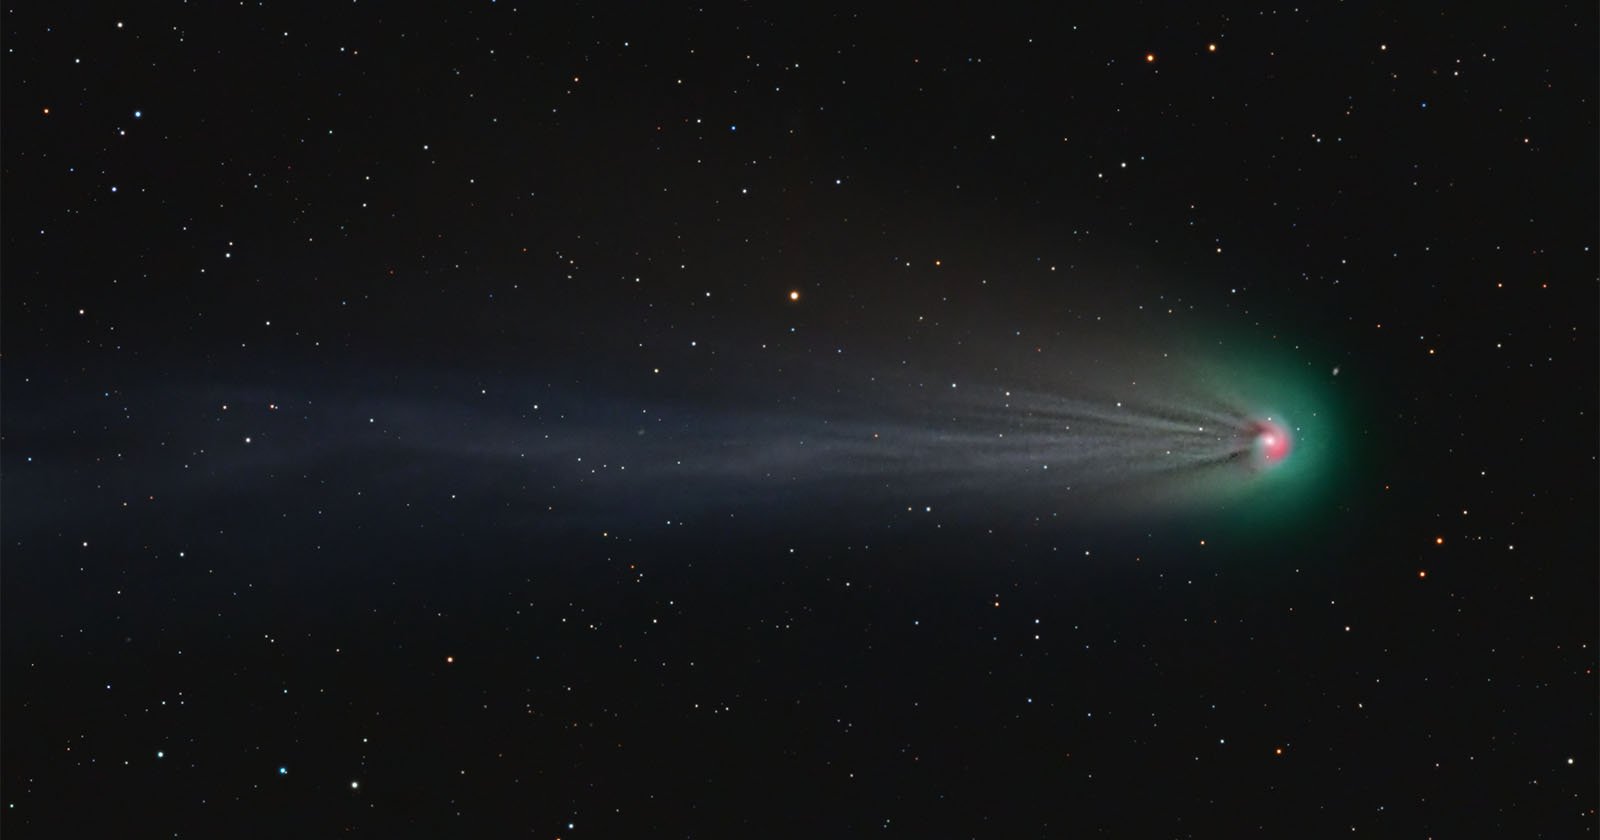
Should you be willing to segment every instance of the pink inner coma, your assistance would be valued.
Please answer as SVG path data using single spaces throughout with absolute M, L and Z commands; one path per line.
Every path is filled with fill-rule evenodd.
M 1288 456 L 1292 447 L 1291 435 L 1286 428 L 1270 420 L 1259 420 L 1252 423 L 1251 428 L 1252 444 L 1259 459 L 1267 465 L 1275 465 Z

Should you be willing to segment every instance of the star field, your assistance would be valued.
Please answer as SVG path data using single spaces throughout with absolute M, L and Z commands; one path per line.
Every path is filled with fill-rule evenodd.
M 1596 832 L 1597 410 L 1596 10 L 1589 6 L 932 8 L 546 5 L 495 0 L 428 9 L 390 4 L 35 4 L 4 11 L 0 285 L 0 805 L 7 837 L 134 836 L 918 837 L 1585 836 Z

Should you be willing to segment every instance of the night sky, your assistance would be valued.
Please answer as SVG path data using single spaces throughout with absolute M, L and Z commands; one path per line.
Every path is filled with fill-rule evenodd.
M 476 0 L 428 10 L 378 3 L 25 3 L 3 12 L 0 542 L 0 826 L 8 837 L 1282 837 L 1575 837 L 1597 830 L 1597 507 L 1597 36 L 1593 3 L 1042 7 L 598 6 Z

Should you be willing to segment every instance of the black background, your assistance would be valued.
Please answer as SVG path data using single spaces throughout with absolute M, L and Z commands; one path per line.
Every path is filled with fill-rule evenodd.
M 76 4 L 7 9 L 3 65 L 3 807 L 7 836 L 66 836 L 96 827 L 138 836 L 847 836 L 1578 836 L 1596 828 L 1596 19 L 1592 4 L 1196 7 L 1192 4 L 881 10 L 741 5 L 639 9 L 498 2 L 409 10 L 382 4 Z M 840 344 L 873 365 L 995 372 L 990 346 L 1020 328 L 1062 346 L 1073 324 L 1121 314 L 1149 330 L 1213 330 L 1271 347 L 1337 379 L 1358 447 L 1324 505 L 1262 538 L 1199 542 L 1205 524 L 1157 516 L 1117 526 L 968 510 L 897 514 L 797 490 L 730 504 L 664 487 L 649 505 L 557 478 L 453 460 L 482 435 L 474 415 L 509 417 L 544 399 L 570 406 L 560 428 L 611 434 L 577 407 L 660 399 L 729 416 L 825 389 Z M 426 459 L 371 444 L 405 423 L 447 453 Z M 369 430 L 346 422 L 371 406 L 390 415 Z M 654 512 L 675 502 L 698 510 L 670 524 Z

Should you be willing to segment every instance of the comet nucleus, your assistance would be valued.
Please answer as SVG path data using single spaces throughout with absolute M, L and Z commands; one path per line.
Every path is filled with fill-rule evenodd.
M 1279 464 L 1287 458 L 1292 449 L 1293 443 L 1291 434 L 1285 426 L 1271 417 L 1252 420 L 1246 430 L 1250 451 L 1250 458 L 1252 466 L 1257 469 L 1269 469 Z

